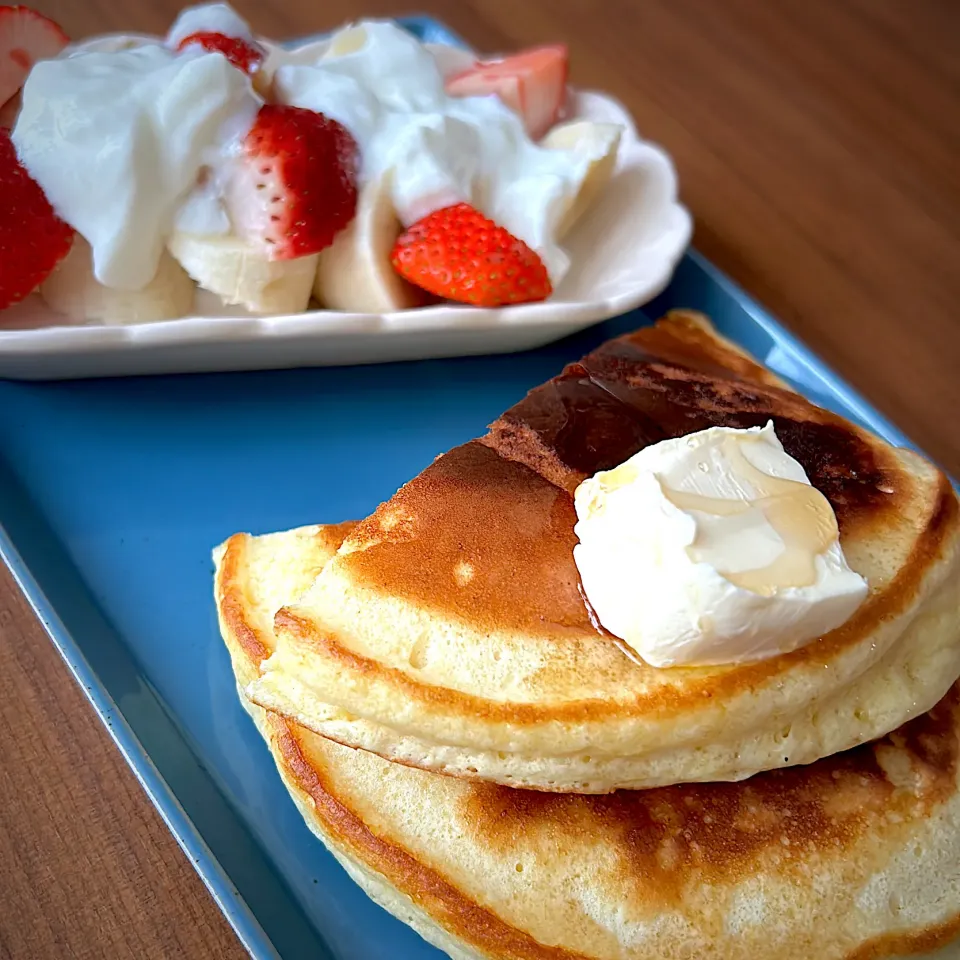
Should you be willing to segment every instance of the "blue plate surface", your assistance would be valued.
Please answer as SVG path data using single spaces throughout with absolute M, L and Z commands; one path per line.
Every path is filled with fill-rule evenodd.
M 308 831 L 276 775 L 270 755 L 239 704 L 226 650 L 220 642 L 212 600 L 210 548 L 239 529 L 256 533 L 365 516 L 439 453 L 484 431 L 485 425 L 527 391 L 605 339 L 641 325 L 674 306 L 701 309 L 727 334 L 801 389 L 808 397 L 863 424 L 894 444 L 907 445 L 905 438 L 709 263 L 693 252 L 684 259 L 670 287 L 647 308 L 531 353 L 368 367 L 44 383 L 0 382 L 0 554 L 7 561 L 65 659 L 163 816 L 251 953 L 258 958 L 361 960 L 437 960 L 441 955 L 367 899 Z M 415 18 L 406 25 L 429 40 L 452 41 L 440 24 Z

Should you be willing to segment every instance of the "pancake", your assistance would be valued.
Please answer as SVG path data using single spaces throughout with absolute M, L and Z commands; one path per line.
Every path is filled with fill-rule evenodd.
M 676 313 L 655 325 L 605 344 L 521 401 L 495 422 L 487 435 L 444 454 L 357 527 L 303 597 L 277 613 L 278 650 L 248 691 L 254 701 L 340 743 L 423 769 L 545 791 L 599 793 L 693 781 L 735 781 L 765 770 L 808 763 L 884 735 L 935 705 L 960 675 L 960 525 L 957 498 L 945 475 L 911 451 L 899 450 L 789 390 L 695 315 Z M 783 445 L 834 506 L 847 562 L 869 582 L 869 596 L 849 622 L 791 654 L 752 664 L 707 668 L 655 669 L 626 654 L 620 643 L 593 623 L 584 602 L 572 551 L 575 541 L 572 493 L 585 476 L 620 463 L 646 444 L 713 426 L 753 427 L 772 419 Z
M 808 766 L 758 775 L 745 783 L 679 786 L 599 796 L 561 796 L 445 777 L 387 762 L 372 754 L 344 747 L 245 701 L 272 753 L 278 770 L 307 824 L 370 897 L 456 960 L 756 960 L 866 960 L 920 954 L 939 960 L 960 957 L 960 946 L 950 944 L 960 931 L 960 691 L 957 685 L 935 708 L 877 743 Z M 314 527 L 263 538 L 236 535 L 217 554 L 216 596 L 221 627 L 241 689 L 275 645 L 271 622 L 277 606 L 307 588 L 349 528 Z

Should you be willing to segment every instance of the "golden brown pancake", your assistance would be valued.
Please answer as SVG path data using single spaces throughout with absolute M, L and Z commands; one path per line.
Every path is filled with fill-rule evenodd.
M 790 391 L 696 316 L 675 313 L 657 324 L 607 343 L 534 391 L 496 421 L 487 435 L 444 454 L 357 527 L 308 591 L 277 614 L 278 650 L 249 691 L 253 700 L 343 744 L 424 769 L 546 791 L 596 793 L 693 781 L 737 780 L 768 769 L 807 763 L 879 737 L 932 707 L 960 675 L 960 525 L 957 498 L 946 477 L 917 454 L 896 448 Z M 869 597 L 847 623 L 790 654 L 756 663 L 710 668 L 657 669 L 640 662 L 590 620 L 573 557 L 575 516 L 571 494 L 584 477 L 622 462 L 645 445 L 712 426 L 753 427 L 772 419 L 786 451 L 797 459 L 836 511 L 846 560 L 870 585 Z
M 874 744 L 806 766 L 766 773 L 739 784 L 698 784 L 595 796 L 561 795 L 512 789 L 413 770 L 337 744 L 277 715 L 245 702 L 270 747 L 282 778 L 309 826 L 369 895 L 456 960 L 812 960 L 873 960 L 906 954 L 947 960 L 960 954 L 951 943 L 960 932 L 960 687 L 954 687 L 934 709 Z M 236 535 L 217 554 L 216 598 L 222 630 L 241 689 L 274 648 L 273 613 L 282 602 L 308 588 L 351 525 L 316 527 L 258 538 Z

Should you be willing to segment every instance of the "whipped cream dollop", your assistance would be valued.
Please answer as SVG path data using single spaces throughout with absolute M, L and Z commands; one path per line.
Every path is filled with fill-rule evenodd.
M 771 423 L 760 429 L 713 428 L 646 447 L 617 468 L 599 473 L 581 483 L 575 493 L 577 545 L 574 554 L 584 591 L 599 622 L 654 667 L 746 663 L 787 653 L 843 624 L 858 608 L 869 591 L 865 580 L 849 568 L 840 545 L 836 516 L 828 500 L 811 485 L 802 466 L 784 450 Z
M 23 107 L 11 137 L 22 162 L 42 188 L 58 214 L 92 246 L 95 277 L 105 285 L 121 289 L 140 290 L 153 279 L 177 211 L 205 167 L 216 167 L 221 157 L 235 153 L 253 123 L 261 103 L 245 74 L 231 66 L 224 56 L 192 48 L 179 54 L 158 42 L 109 52 L 79 50 L 61 58 L 36 63 L 23 88 Z
M 392 200 L 399 220 L 407 226 L 431 212 L 459 202 L 468 202 L 540 254 L 556 287 L 569 266 L 569 259 L 556 241 L 558 224 L 584 181 L 592 158 L 572 151 L 546 149 L 529 140 L 521 119 L 495 96 L 458 98 L 446 95 L 441 64 L 426 46 L 390 21 L 367 20 L 342 33 L 314 62 L 280 65 L 274 77 L 274 93 L 281 102 L 321 112 L 343 124 L 359 143 L 362 160 L 361 178 L 365 182 L 391 173 Z

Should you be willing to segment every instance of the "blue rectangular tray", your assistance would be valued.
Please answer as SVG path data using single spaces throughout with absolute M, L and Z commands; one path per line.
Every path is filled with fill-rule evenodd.
M 722 333 L 737 341 L 813 400 L 868 427 L 893 444 L 908 445 L 908 440 L 711 264 L 693 252 L 684 259 L 670 287 L 648 307 L 536 351 L 515 355 L 349 368 L 43 383 L 0 382 L 0 550 L 60 652 L 164 819 L 254 958 L 337 960 L 438 960 L 441 954 L 366 898 L 308 831 L 276 774 L 269 753 L 239 704 L 227 653 L 220 640 L 212 599 L 210 549 L 235 531 L 265 532 L 365 516 L 441 452 L 474 436 L 528 390 L 609 337 L 637 327 L 675 307 L 697 308 L 713 318 Z M 429 40 L 455 39 L 435 22 L 415 17 L 404 24 Z

